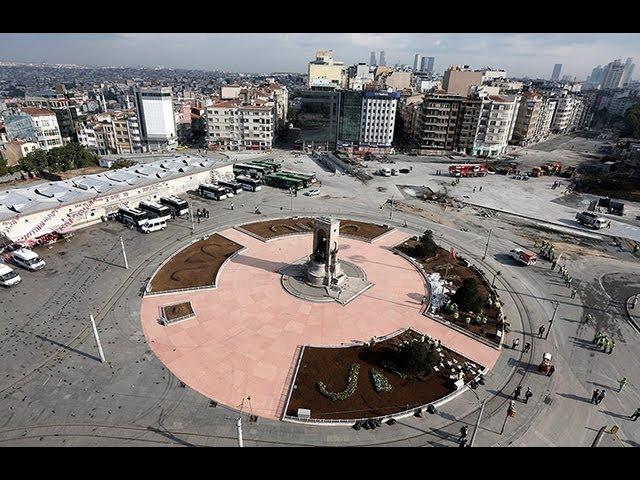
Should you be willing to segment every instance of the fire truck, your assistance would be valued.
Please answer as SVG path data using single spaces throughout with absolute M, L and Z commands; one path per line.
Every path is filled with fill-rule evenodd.
M 455 165 L 449 165 L 449 175 L 456 177 L 465 177 L 486 176 L 488 173 L 488 164 L 459 164 Z

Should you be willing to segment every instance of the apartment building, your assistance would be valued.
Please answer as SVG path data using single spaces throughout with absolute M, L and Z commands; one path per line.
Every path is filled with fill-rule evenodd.
M 308 67 L 308 83 L 309 87 L 319 87 L 346 88 L 347 84 L 347 79 L 346 68 L 343 62 L 333 61 L 333 50 L 318 50 L 314 61 L 309 62 Z
M 453 95 L 464 96 L 468 95 L 470 87 L 482 85 L 484 77 L 484 71 L 471 71 L 468 66 L 455 65 L 450 67 L 445 72 L 442 81 L 442 87 L 448 94 Z
M 18 165 L 20 160 L 33 151 L 39 149 L 39 145 L 35 142 L 24 140 L 14 140 L 12 141 L 0 144 L 0 157 L 5 160 L 8 167 L 14 166 Z
M 206 136 L 209 146 L 215 148 L 223 150 L 271 150 L 275 125 L 275 107 L 273 103 L 262 105 L 248 105 L 238 100 L 229 100 L 216 103 L 206 108 Z
M 461 104 L 463 97 L 459 95 L 449 95 L 445 91 L 441 90 L 429 95 L 426 95 L 422 103 L 418 118 L 415 143 L 420 154 L 439 153 L 444 153 L 454 150 L 454 144 L 457 122 Z
M 39 147 L 44 150 L 49 150 L 53 148 L 62 146 L 63 142 L 55 113 L 50 110 L 31 107 L 24 107 L 13 111 L 4 115 L 6 133 L 9 140 L 30 140 L 38 143 Z
M 388 92 L 364 91 L 362 101 L 362 109 L 360 135 L 360 146 L 391 147 L 393 139 L 395 123 L 397 103 L 401 95 L 397 92 Z
M 575 102 L 575 97 L 568 95 L 557 97 L 557 98 L 555 111 L 551 125 L 551 129 L 552 133 L 560 134 L 569 132 L 572 129 L 573 125 Z
M 474 145 L 470 154 L 486 157 L 493 157 L 501 155 L 507 150 L 508 143 L 512 136 L 515 126 L 518 110 L 520 100 L 519 96 L 493 95 L 488 95 L 482 99 L 482 107 L 479 119 Z
M 534 92 L 526 92 L 521 96 L 520 105 L 516 121 L 513 138 L 519 145 L 525 146 L 540 140 L 537 137 L 537 129 L 543 113 L 545 101 L 543 96 Z

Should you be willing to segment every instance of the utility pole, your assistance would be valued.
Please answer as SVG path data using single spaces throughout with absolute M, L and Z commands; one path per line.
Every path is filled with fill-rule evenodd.
M 392 219 L 394 204 L 394 196 L 392 196 L 390 204 L 390 220 Z
M 101 344 L 96 326 L 93 315 L 91 313 L 90 318 L 90 320 L 92 325 L 93 331 L 98 348 L 100 357 L 102 362 L 106 362 Z
M 510 416 L 514 416 L 516 415 L 515 406 L 515 401 L 511 399 L 507 412 L 500 433 L 501 436 L 504 432 L 505 427 L 507 421 Z
M 470 441 L 469 447 L 473 447 L 476 436 L 479 426 L 483 413 L 485 406 L 486 399 L 482 399 L 481 406 L 478 418 Z
M 238 441 L 239 447 L 243 447 L 242 425 L 242 423 L 241 416 L 238 416 L 236 422 L 237 429 L 238 435 Z
M 495 272 L 494 275 L 491 286 L 494 287 L 495 287 L 495 283 L 496 277 L 501 275 L 501 270 L 500 272 L 499 270 Z
M 120 236 L 120 240 L 123 256 L 124 257 L 125 269 L 129 269 L 129 267 L 125 249 L 123 238 L 124 237 Z
M 190 204 L 190 210 L 191 228 L 191 233 L 193 236 L 195 227 L 194 223 L 193 210 L 191 202 Z
M 554 311 L 545 335 L 545 340 L 547 339 L 552 326 L 555 319 L 559 304 L 560 303 L 556 302 L 555 303 Z
M 484 254 L 482 258 L 483 261 L 485 259 L 487 254 L 488 248 L 492 233 L 492 229 L 490 229 L 488 237 L 485 248 Z

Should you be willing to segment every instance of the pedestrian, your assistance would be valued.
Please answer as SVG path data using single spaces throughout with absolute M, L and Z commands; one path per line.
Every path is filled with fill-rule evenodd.
M 547 373 L 547 376 L 550 377 L 552 376 L 555 371 L 555 366 L 553 365 L 551 365 Z
M 474 185 L 473 189 L 473 193 L 476 193 L 476 188 Z
M 539 338 L 542 338 L 543 335 L 546 329 L 547 328 L 543 325 L 542 324 L 539 328 L 538 333 Z
M 514 391 L 514 399 L 517 400 L 518 400 L 521 393 L 521 390 L 522 388 L 519 384 Z
M 575 298 L 577 291 L 575 288 L 572 288 L 571 291 L 571 299 L 575 299 Z
M 462 438 L 459 443 L 459 447 L 467 447 L 467 442 L 466 438 Z
M 527 353 L 530 349 L 531 348 L 531 344 L 528 342 L 524 345 L 523 352 L 523 353 Z
M 196 212 L 197 217 L 200 218 L 201 214 L 201 210 L 198 208 Z
M 554 259 L 551 266 L 552 271 L 554 271 L 556 267 L 557 263 L 558 262 Z
M 632 420 L 635 421 L 640 417 L 640 408 L 638 408 L 631 416 Z
M 231 201 L 230 206 L 231 210 L 234 210 L 234 203 L 232 202 Z
M 481 192 L 483 187 L 481 185 L 479 188 L 480 193 Z
M 593 320 L 593 316 L 589 313 L 587 313 L 587 315 L 585 317 L 585 323 L 588 323 Z
M 602 348 L 603 348 L 602 352 L 606 353 L 608 349 L 610 344 L 610 340 L 609 337 L 605 336 L 603 340 Z
M 601 335 L 601 333 L 600 331 L 596 331 L 593 341 L 594 344 L 598 344 L 597 343 Z
M 597 400 L 599 396 L 599 389 L 595 389 L 592 394 L 591 404 L 597 403 Z
M 530 387 L 527 387 L 527 391 L 525 393 L 524 398 L 524 402 L 525 404 L 528 403 L 529 397 L 530 399 L 533 395 L 532 391 L 531 391 Z
M 633 299 L 631 305 L 631 309 L 634 309 L 637 303 L 638 299 L 638 295 L 636 294 Z
M 512 349 L 517 349 L 517 346 L 518 348 L 520 342 L 519 338 L 515 338 L 517 339 L 514 339 L 512 345 Z
M 197 223 L 200 224 L 201 222 L 201 218 L 198 214 L 197 221 Z
M 626 378 L 627 377 L 624 377 L 618 381 L 619 385 L 619 389 L 618 392 L 621 392 L 623 388 L 628 382 Z
M 465 425 L 463 425 L 460 429 L 460 440 L 464 439 L 467 437 L 468 433 L 468 427 Z
M 610 354 L 611 354 L 615 346 L 615 341 L 613 340 L 611 340 L 609 345 L 609 349 L 607 353 Z
M 602 389 L 596 401 L 597 406 L 598 405 L 604 400 L 606 393 L 604 389 Z

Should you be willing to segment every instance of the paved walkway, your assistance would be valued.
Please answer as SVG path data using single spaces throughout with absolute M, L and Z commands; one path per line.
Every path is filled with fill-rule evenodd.
M 420 301 L 425 292 L 424 280 L 416 269 L 400 256 L 392 253 L 388 248 L 408 238 L 408 233 L 397 231 L 372 244 L 354 239 L 341 238 L 340 249 L 343 257 L 364 269 L 374 286 L 345 307 L 335 303 L 313 303 L 304 301 L 289 294 L 282 288 L 278 271 L 281 267 L 302 257 L 311 250 L 312 235 L 292 236 L 265 243 L 234 229 L 227 229 L 220 234 L 248 247 L 227 264 L 219 277 L 219 289 L 149 297 L 142 301 L 141 314 L 143 329 L 149 343 L 156 354 L 180 380 L 201 393 L 233 408 L 238 408 L 245 397 L 250 396 L 252 411 L 261 416 L 274 419 L 280 415 L 288 390 L 297 347 L 306 344 L 336 345 L 388 334 L 400 328 L 410 327 L 439 339 L 448 347 L 489 368 L 495 364 L 500 352 L 422 315 Z M 161 306 L 185 300 L 191 301 L 198 317 L 169 327 L 158 325 L 158 319 Z

